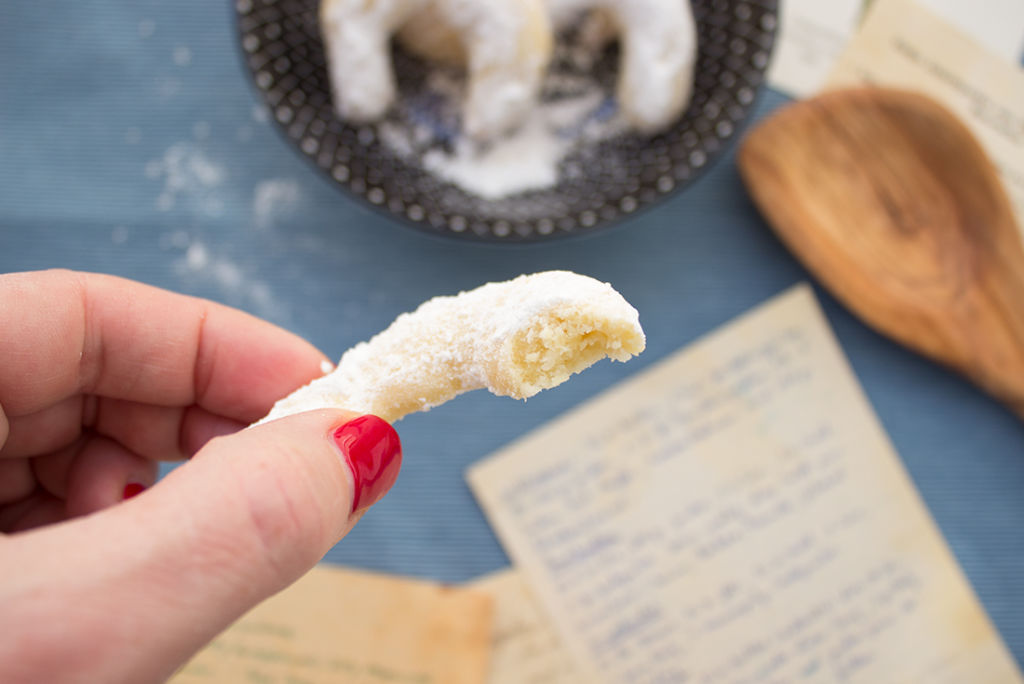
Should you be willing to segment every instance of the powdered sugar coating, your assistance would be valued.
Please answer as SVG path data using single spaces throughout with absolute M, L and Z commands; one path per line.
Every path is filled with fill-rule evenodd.
M 395 32 L 413 52 L 461 62 L 469 68 L 469 83 L 464 110 L 465 133 L 476 140 L 490 140 L 519 125 L 536 102 L 542 77 L 550 57 L 552 38 L 548 18 L 541 0 L 323 0 L 320 13 L 332 90 L 339 115 L 352 122 L 368 122 L 380 119 L 393 104 L 397 94 L 388 42 Z
M 697 56 L 697 32 L 689 0 L 323 0 L 321 16 L 332 88 L 339 113 L 348 120 L 362 122 L 380 120 L 397 96 L 388 43 L 392 33 L 413 53 L 440 61 L 468 65 L 469 85 L 464 106 L 464 131 L 475 141 L 492 141 L 522 124 L 537 103 L 542 78 L 552 56 L 553 30 L 577 24 L 584 13 L 591 12 L 585 31 L 598 49 L 618 35 L 623 48 L 616 96 L 631 127 L 647 135 L 663 131 L 680 117 L 690 100 Z
M 637 311 L 608 284 L 568 271 L 552 271 L 517 277 L 511 281 L 487 284 L 459 295 L 433 298 L 411 313 L 402 314 L 385 331 L 345 352 L 335 370 L 278 402 L 263 422 L 299 412 L 323 408 L 343 408 L 362 413 L 372 413 L 392 422 L 412 412 L 426 410 L 467 391 L 486 388 L 497 395 L 526 398 L 554 386 L 606 356 L 623 362 L 644 349 L 645 340 Z
M 670 126 L 682 115 L 691 98 L 698 52 L 697 30 L 689 0 L 546 0 L 553 24 L 560 29 L 579 22 L 582 12 L 592 12 L 583 28 L 595 47 L 600 47 L 618 34 L 622 52 L 616 96 L 623 112 L 633 128 L 645 134 L 658 133 Z

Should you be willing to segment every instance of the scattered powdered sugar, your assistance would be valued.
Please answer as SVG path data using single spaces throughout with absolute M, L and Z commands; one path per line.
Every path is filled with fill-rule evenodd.
M 187 250 L 190 244 L 190 237 L 188 233 L 182 230 L 178 230 L 171 233 L 164 233 L 160 235 L 159 242 L 159 246 L 161 250 L 166 250 L 177 249 L 182 251 Z
M 203 269 L 209 264 L 209 255 L 207 249 L 202 243 L 197 242 L 190 245 L 187 250 L 185 256 L 185 264 L 190 271 L 197 271 Z
M 174 249 L 181 255 L 171 262 L 175 271 L 189 286 L 201 281 L 213 286 L 219 291 L 218 299 L 230 305 L 244 309 L 264 318 L 285 322 L 288 317 L 288 307 L 278 300 L 267 283 L 248 274 L 249 269 L 225 256 L 213 252 L 201 239 L 193 238 L 186 231 L 177 231 L 160 236 L 161 249 Z
M 265 124 L 270 120 L 270 113 L 267 107 L 262 104 L 256 104 L 252 106 L 250 114 L 253 121 L 258 123 Z
M 129 227 L 122 225 L 116 225 L 111 232 L 111 242 L 116 245 L 123 244 L 128 240 L 130 233 Z
M 162 158 L 149 161 L 146 165 L 144 171 L 146 177 L 152 180 L 163 180 L 163 188 L 156 200 L 156 208 L 161 211 L 169 211 L 175 208 L 180 201 L 185 201 L 206 215 L 211 216 L 219 215 L 223 210 L 223 202 L 216 192 L 227 178 L 225 169 L 208 158 L 199 147 L 187 142 L 174 144 L 166 150 Z
M 156 85 L 158 97 L 162 100 L 170 99 L 179 93 L 182 87 L 182 82 L 179 78 L 167 76 L 163 76 L 156 79 L 155 83 Z
M 192 60 L 192 52 L 190 48 L 186 46 L 177 46 L 173 52 L 173 61 L 178 66 L 188 66 Z
M 415 155 L 417 147 L 414 143 L 415 137 L 415 130 L 394 122 L 386 121 L 379 124 L 377 128 L 378 137 L 390 152 L 403 159 L 407 159 Z M 428 134 L 430 129 L 426 129 Z
M 265 180 L 258 183 L 254 190 L 252 205 L 253 220 L 257 228 L 264 229 L 272 226 L 276 220 L 289 215 L 301 199 L 301 190 L 299 184 L 293 179 L 278 178 Z
M 233 262 L 220 258 L 213 260 L 208 260 L 208 269 L 214 280 L 224 289 L 236 297 L 240 294 L 254 301 L 261 302 L 267 301 L 269 297 L 269 289 L 266 284 L 258 281 L 248 282 L 240 266 Z M 241 288 L 246 288 L 246 292 L 240 292 Z

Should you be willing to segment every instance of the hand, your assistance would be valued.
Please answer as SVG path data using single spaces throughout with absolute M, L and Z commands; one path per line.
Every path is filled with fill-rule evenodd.
M 115 278 L 62 272 L 0 275 L 0 515 L 0 682 L 161 682 L 196 651 L 251 607 L 290 584 L 316 563 L 393 484 L 402 458 L 396 433 L 381 419 L 333 410 L 309 412 L 238 432 L 267 413 L 274 401 L 321 374 L 322 355 L 299 338 L 235 310 Z M 154 486 L 157 460 L 189 458 L 195 456 Z

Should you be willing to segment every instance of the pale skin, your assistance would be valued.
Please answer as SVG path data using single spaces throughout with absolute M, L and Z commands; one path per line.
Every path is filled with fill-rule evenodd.
M 322 354 L 303 340 L 269 324 L 227 307 L 110 277 L 57 271 L 0 276 L 0 585 L 0 682 L 152 682 L 165 680 L 195 652 L 255 604 L 290 584 L 316 563 L 354 525 L 352 476 L 329 435 L 355 415 L 335 409 L 305 413 L 239 432 L 240 428 L 264 416 L 275 401 L 321 373 Z M 155 486 L 158 460 L 192 459 Z M 126 484 L 150 487 L 134 498 L 122 500 Z

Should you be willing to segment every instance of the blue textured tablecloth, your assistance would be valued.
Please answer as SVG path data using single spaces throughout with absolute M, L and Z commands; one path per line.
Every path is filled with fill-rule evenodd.
M 595 236 L 524 247 L 482 246 L 423 235 L 365 209 L 331 186 L 293 152 L 266 121 L 238 57 L 231 6 L 225 2 L 136 0 L 5 0 L 0 10 L 0 271 L 63 267 L 112 273 L 234 305 L 292 329 L 334 356 L 376 332 L 429 295 L 447 293 L 535 270 L 563 267 L 610 281 L 640 310 L 649 341 L 648 352 L 628 365 L 603 363 L 567 384 L 521 404 L 477 392 L 399 424 L 406 455 L 404 469 L 394 489 L 327 558 L 332 562 L 460 582 L 508 563 L 463 480 L 465 466 L 807 276 L 768 229 L 743 192 L 731 152 L 687 192 L 615 229 Z M 1024 658 L 1024 424 L 972 386 L 869 331 L 819 289 L 827 314 L 894 443 L 985 606 L 1018 659 Z M 783 103 L 783 97 L 767 92 L 758 106 L 761 114 Z

